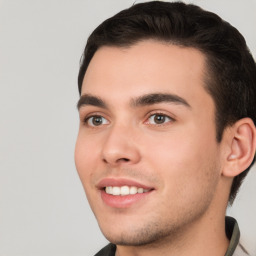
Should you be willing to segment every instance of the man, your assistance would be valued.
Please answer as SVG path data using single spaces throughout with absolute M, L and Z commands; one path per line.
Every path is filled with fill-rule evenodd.
M 254 161 L 256 142 L 256 66 L 243 38 L 237 30 L 214 14 L 203 10 L 196 6 L 182 3 L 171 3 L 154 1 L 135 5 L 105 21 L 92 33 L 88 40 L 81 63 L 78 81 L 81 96 L 78 104 L 80 123 L 75 155 L 77 169 L 89 202 L 104 235 L 111 243 L 96 255 L 140 256 L 149 255 L 205 255 L 209 256 L 226 255 L 249 255 L 239 242 L 239 228 L 235 220 L 225 215 L 228 202 L 232 204 L 241 183 Z

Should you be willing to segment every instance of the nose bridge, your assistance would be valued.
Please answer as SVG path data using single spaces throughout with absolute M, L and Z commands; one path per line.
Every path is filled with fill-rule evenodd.
M 139 152 L 138 146 L 136 142 L 136 130 L 130 126 L 123 123 L 117 123 L 110 127 L 106 134 L 105 141 L 102 148 L 102 155 L 103 161 L 107 163 L 112 165 L 116 165 L 124 162 L 129 163 L 134 163 L 138 162 L 140 157 Z

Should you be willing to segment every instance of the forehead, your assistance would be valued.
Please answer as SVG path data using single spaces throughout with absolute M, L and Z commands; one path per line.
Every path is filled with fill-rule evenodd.
M 204 88 L 204 83 L 206 64 L 206 57 L 197 49 L 189 47 L 183 47 L 157 41 L 147 40 L 135 44 L 131 46 L 122 48 L 105 46 L 97 50 L 89 65 L 85 75 L 82 87 L 82 95 L 86 93 L 94 94 L 105 97 L 123 97 L 124 92 L 129 97 L 138 97 L 142 94 L 155 92 L 172 93 L 188 99 L 195 99 L 199 97 L 199 94 L 204 94 L 206 97 L 209 96 Z

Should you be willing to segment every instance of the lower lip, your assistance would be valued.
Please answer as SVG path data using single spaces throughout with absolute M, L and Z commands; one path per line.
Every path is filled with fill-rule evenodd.
M 122 195 L 116 196 L 109 194 L 106 193 L 105 190 L 101 190 L 101 197 L 104 203 L 109 206 L 115 208 L 126 208 L 130 207 L 134 204 L 145 201 L 149 194 L 153 192 L 151 191 L 150 191 L 143 193 L 138 193 L 133 195 L 129 195 L 121 196 Z

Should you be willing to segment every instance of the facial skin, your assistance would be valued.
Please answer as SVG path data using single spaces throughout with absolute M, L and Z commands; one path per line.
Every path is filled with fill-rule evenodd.
M 96 52 L 89 66 L 84 78 L 79 106 L 80 126 L 76 147 L 75 158 L 77 169 L 91 207 L 102 231 L 108 240 L 118 245 L 120 255 L 131 255 L 122 253 L 122 248 L 147 247 L 156 248 L 160 243 L 163 248 L 165 242 L 176 245 L 177 250 L 179 244 L 189 247 L 192 235 L 194 244 L 197 239 L 202 242 L 215 239 L 225 241 L 218 247 L 223 256 L 228 243 L 224 233 L 224 217 L 230 186 L 223 187 L 223 183 L 231 184 L 231 180 L 223 181 L 222 171 L 223 167 L 223 145 L 216 141 L 215 109 L 213 100 L 204 87 L 205 71 L 205 56 L 196 49 L 181 47 L 148 40 L 136 44 L 128 48 L 103 47 Z M 106 197 L 103 186 L 130 185 L 136 182 L 150 191 L 140 196 L 118 196 Z M 147 95 L 157 94 L 155 102 Z

